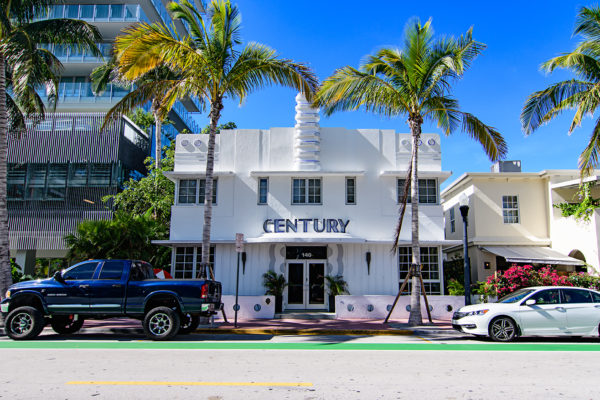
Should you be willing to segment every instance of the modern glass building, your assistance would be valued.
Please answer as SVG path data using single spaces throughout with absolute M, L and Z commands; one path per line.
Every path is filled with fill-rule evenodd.
M 92 94 L 90 78 L 91 71 L 109 59 L 114 39 L 126 28 L 138 22 L 163 22 L 169 26 L 173 24 L 179 32 L 186 32 L 183 23 L 172 20 L 166 8 L 167 0 L 143 0 L 139 1 L 111 0 L 94 3 L 71 0 L 50 7 L 47 18 L 76 18 L 85 20 L 98 27 L 103 39 L 98 45 L 102 52 L 102 58 L 58 46 L 48 46 L 64 65 L 59 90 L 59 100 L 55 114 L 49 113 L 43 122 L 27 130 L 25 135 L 9 137 L 8 172 L 8 199 L 11 255 L 26 273 L 33 273 L 36 258 L 65 258 L 67 251 L 63 237 L 74 230 L 78 223 L 85 219 L 111 219 L 112 208 L 101 200 L 105 195 L 115 194 L 132 171 L 145 172 L 143 161 L 150 153 L 152 138 L 126 117 L 116 122 L 103 132 L 99 130 L 106 112 L 129 91 L 113 84 L 101 95 Z M 190 114 L 199 111 L 196 100 L 186 99 L 175 104 L 168 117 L 174 124 L 164 127 L 164 133 L 175 135 L 185 129 L 190 132 L 199 132 L 200 128 Z M 202 13 L 205 9 L 204 0 L 195 0 L 194 4 Z M 46 93 L 41 90 L 40 95 L 44 98 Z

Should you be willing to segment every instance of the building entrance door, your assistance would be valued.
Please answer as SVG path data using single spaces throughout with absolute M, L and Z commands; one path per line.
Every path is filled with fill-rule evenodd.
M 324 274 L 325 276 L 325 262 L 312 260 L 299 260 L 297 261 L 289 261 L 287 264 L 287 277 L 288 286 L 286 287 L 287 297 L 287 309 L 322 309 L 326 308 L 325 284 Z

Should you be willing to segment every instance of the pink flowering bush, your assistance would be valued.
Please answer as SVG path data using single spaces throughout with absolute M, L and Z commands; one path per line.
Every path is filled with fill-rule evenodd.
M 530 265 L 519 266 L 513 265 L 504 272 L 500 272 L 495 276 L 488 277 L 485 285 L 485 289 L 489 295 L 497 295 L 499 298 L 509 294 L 521 288 L 535 286 L 575 286 L 596 289 L 600 289 L 600 278 L 596 276 L 592 276 L 586 273 L 572 273 L 569 275 L 560 275 L 548 266 L 540 269 L 536 269 Z

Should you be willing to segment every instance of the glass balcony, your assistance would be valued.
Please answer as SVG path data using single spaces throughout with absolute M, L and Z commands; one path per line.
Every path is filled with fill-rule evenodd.
M 39 46 L 46 49 L 53 53 L 62 63 L 102 63 L 110 59 L 112 50 L 112 44 L 108 43 L 97 43 L 97 45 L 103 56 L 94 56 L 89 52 L 83 51 L 79 51 L 75 49 L 70 49 L 66 46 L 58 45 L 50 45 L 46 44 Z
M 200 133 L 201 129 L 197 123 L 193 119 L 191 115 L 179 101 L 173 105 L 173 110 L 183 121 L 188 127 L 191 133 Z
M 49 7 L 48 14 L 40 19 L 53 18 L 64 18 L 81 19 L 90 22 L 150 22 L 139 4 L 69 4 L 67 5 L 53 5 Z
M 122 99 L 129 91 L 129 89 L 122 88 L 112 84 L 110 84 L 105 92 L 100 95 L 93 95 L 91 83 L 84 77 L 66 77 L 61 79 L 59 86 L 59 102 L 70 103 L 113 103 Z M 37 91 L 44 101 L 47 97 L 46 92 L 42 89 Z

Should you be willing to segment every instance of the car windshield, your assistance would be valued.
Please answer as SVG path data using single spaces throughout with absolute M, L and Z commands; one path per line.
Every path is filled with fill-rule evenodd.
M 499 303 L 513 303 L 517 302 L 521 300 L 528 295 L 535 291 L 535 289 L 520 289 L 513 293 L 503 297 L 496 302 Z

